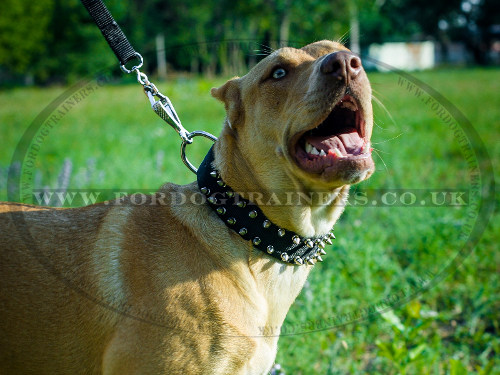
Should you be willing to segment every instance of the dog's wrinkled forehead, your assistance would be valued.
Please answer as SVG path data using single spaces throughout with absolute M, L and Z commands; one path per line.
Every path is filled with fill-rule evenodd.
M 342 50 L 348 50 L 346 47 L 339 43 L 331 41 L 324 40 L 304 46 L 304 47 L 300 49 L 308 54 L 312 57 L 316 59 L 326 54 Z
M 338 51 L 343 50 L 348 50 L 346 47 L 339 43 L 331 41 L 324 40 L 324 41 L 315 42 L 298 49 L 290 47 L 285 47 L 277 50 L 267 57 L 269 60 L 278 59 L 297 61 L 304 59 L 310 60 L 311 58 L 316 59 L 327 54 Z

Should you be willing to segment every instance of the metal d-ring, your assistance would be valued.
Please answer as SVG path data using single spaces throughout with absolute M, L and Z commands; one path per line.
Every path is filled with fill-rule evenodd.
M 130 69 L 126 68 L 125 65 L 126 64 L 120 64 L 120 67 L 122 71 L 128 74 L 131 73 L 136 70 L 140 69 L 143 65 L 143 57 L 139 53 L 135 52 L 133 56 L 139 60 L 139 64 L 134 66 Z
M 186 152 L 185 152 L 187 144 L 191 144 L 193 142 L 189 142 L 195 137 L 198 136 L 202 136 L 211 140 L 214 142 L 217 141 L 218 138 L 211 134 L 207 132 L 203 131 L 193 131 L 187 135 L 187 139 L 183 139 L 181 146 L 181 158 L 183 162 L 192 172 L 196 174 L 198 170 L 187 158 L 186 156 Z

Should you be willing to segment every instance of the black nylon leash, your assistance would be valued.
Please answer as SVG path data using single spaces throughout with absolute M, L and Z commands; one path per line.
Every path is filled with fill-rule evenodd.
M 128 62 L 136 58 L 140 59 L 140 55 L 136 52 L 105 5 L 101 0 L 81 0 L 81 1 L 98 27 L 123 67 Z

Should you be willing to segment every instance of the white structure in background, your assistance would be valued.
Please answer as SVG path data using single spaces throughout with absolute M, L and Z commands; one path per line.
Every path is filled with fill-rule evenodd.
M 376 44 L 369 45 L 369 57 L 375 60 L 373 62 L 377 70 L 388 70 L 376 63 L 379 61 L 387 64 L 391 67 L 403 70 L 416 70 L 429 69 L 435 67 L 435 43 L 430 41 L 425 42 L 405 43 L 385 43 L 380 45 Z

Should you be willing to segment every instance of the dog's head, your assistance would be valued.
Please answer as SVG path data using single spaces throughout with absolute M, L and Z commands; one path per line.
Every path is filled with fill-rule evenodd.
M 212 89 L 212 95 L 225 103 L 227 119 L 221 138 L 232 145 L 231 151 L 236 163 L 244 163 L 257 181 L 258 186 L 275 186 L 278 179 L 280 187 L 291 186 L 286 181 L 307 190 L 332 189 L 359 182 L 369 177 L 374 172 L 374 164 L 371 156 L 370 141 L 373 126 L 370 85 L 359 58 L 341 44 L 329 41 L 320 41 L 298 49 L 285 47 L 275 51 L 260 62 L 246 76 L 232 79 L 219 88 Z

